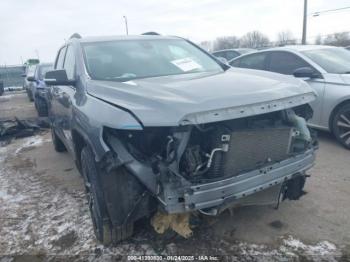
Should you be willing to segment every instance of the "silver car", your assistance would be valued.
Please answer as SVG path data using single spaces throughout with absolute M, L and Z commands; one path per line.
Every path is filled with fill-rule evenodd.
M 303 78 L 318 94 L 318 99 L 310 103 L 314 111 L 314 114 L 308 125 L 315 128 L 329 131 L 333 133 L 339 142 L 350 150 L 350 52 L 343 48 L 317 45 L 296 45 L 269 49 L 241 56 L 228 62 L 231 66 L 236 67 L 270 71 L 283 74 L 292 75 Z

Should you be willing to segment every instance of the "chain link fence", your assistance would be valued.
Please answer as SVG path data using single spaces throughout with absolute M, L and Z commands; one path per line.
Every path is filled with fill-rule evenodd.
M 20 65 L 15 65 L 17 66 L 0 66 L 0 81 L 2 81 L 4 85 L 4 87 L 14 87 L 23 86 L 23 80 L 22 73 L 23 75 L 25 71 L 25 67 Z

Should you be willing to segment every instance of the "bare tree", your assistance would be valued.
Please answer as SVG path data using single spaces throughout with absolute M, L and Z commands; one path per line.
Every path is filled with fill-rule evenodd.
M 283 31 L 279 32 L 277 37 L 278 37 L 277 45 L 283 46 L 284 45 L 292 45 L 296 44 L 296 41 L 291 31 L 287 30 L 285 31 Z
M 203 41 L 199 43 L 199 46 L 203 48 L 205 50 L 209 52 L 212 51 L 213 43 L 212 41 Z
M 243 36 L 240 40 L 241 47 L 256 48 L 267 46 L 270 44 L 269 38 L 260 32 L 258 31 L 251 31 L 253 32 L 249 32 Z
M 214 50 L 218 50 L 234 48 L 238 48 L 240 44 L 240 43 L 239 39 L 235 36 L 225 36 L 223 37 L 218 37 L 214 42 Z
M 350 37 L 349 32 L 342 32 L 340 33 L 335 33 L 331 35 L 329 35 L 325 38 L 324 43 L 324 44 L 328 45 L 341 46 L 346 46 L 350 45 Z

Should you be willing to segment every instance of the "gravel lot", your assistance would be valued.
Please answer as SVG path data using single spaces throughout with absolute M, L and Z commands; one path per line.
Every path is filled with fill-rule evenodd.
M 350 163 L 349 152 L 336 143 L 334 139 L 326 133 L 320 133 L 320 147 L 315 167 L 309 172 L 311 176 L 307 182 L 306 188 L 307 194 L 298 201 L 284 201 L 276 211 L 273 207 L 248 207 L 237 209 L 232 216 L 228 213 L 223 213 L 220 217 L 207 220 L 194 230 L 194 236 L 187 240 L 173 234 L 157 235 L 146 220 L 139 222 L 138 231 L 132 239 L 112 248 L 104 248 L 95 241 L 85 197 L 82 180 L 68 153 L 57 154 L 51 145 L 51 136 L 48 129 L 35 136 L 16 140 L 0 148 L 0 261 L 13 261 L 12 256 L 17 256 L 15 261 L 68 260 L 94 261 L 127 260 L 126 255 L 144 254 L 151 255 L 222 255 L 221 259 L 256 261 L 284 261 L 288 260 L 343 261 L 350 259 L 350 204 Z M 16 116 L 20 118 L 32 117 L 36 115 L 33 104 L 28 101 L 25 93 L 13 93 L 0 97 L 0 118 Z

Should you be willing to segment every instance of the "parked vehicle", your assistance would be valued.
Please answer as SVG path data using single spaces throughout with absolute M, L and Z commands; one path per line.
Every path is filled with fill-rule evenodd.
M 31 102 L 34 101 L 34 97 L 32 92 L 32 88 L 33 82 L 29 81 L 28 78 L 29 77 L 34 77 L 35 72 L 36 68 L 36 65 L 29 65 L 25 67 L 25 72 L 22 76 L 24 77 L 23 88 L 24 89 L 26 90 L 28 97 Z
M 29 60 L 28 58 L 24 64 L 26 66 L 32 65 L 36 65 L 40 63 L 40 60 L 38 59 L 30 58 Z
M 249 53 L 256 51 L 255 49 L 247 48 L 238 48 L 234 49 L 231 49 L 219 50 L 212 53 L 214 56 L 219 57 L 225 58 L 228 62 L 229 61 L 241 55 Z
M 1 75 L 0 77 L 0 96 L 2 96 L 4 92 L 4 84 L 2 80 L 1 79 Z
M 59 51 L 52 71 L 46 72 L 45 81 L 50 87 L 50 98 L 49 115 L 52 122 L 52 141 L 57 152 L 67 150 L 71 152 L 84 179 L 89 201 L 89 206 L 97 239 L 106 244 L 115 243 L 132 235 L 134 222 L 142 217 L 151 216 L 155 211 L 164 212 L 166 216 L 198 212 L 208 215 L 216 215 L 231 207 L 248 204 L 263 204 L 257 194 L 263 191 L 276 201 L 283 198 L 296 200 L 301 196 L 306 177 L 305 173 L 314 163 L 316 139 L 305 123 L 313 113 L 308 103 L 315 99 L 316 93 L 303 81 L 285 76 L 261 71 L 235 70 L 217 60 L 191 42 L 181 38 L 152 35 L 135 36 L 71 38 Z
M 52 64 L 48 63 L 42 63 L 38 65 L 37 65 L 33 76 L 28 76 L 27 79 L 31 84 L 28 88 L 34 99 L 35 107 L 37 111 L 39 116 L 48 116 L 48 103 L 47 99 L 48 99 L 47 95 L 48 89 L 43 79 L 47 71 L 51 70 L 53 69 Z
M 339 142 L 350 150 L 350 52 L 338 47 L 311 45 L 296 45 L 269 49 L 252 54 L 245 55 L 229 62 L 230 66 L 237 67 L 246 68 L 270 71 L 278 73 L 303 77 L 306 81 L 318 94 L 318 99 L 310 103 L 314 111 L 313 118 L 309 120 L 309 125 L 315 128 L 329 131 L 333 133 Z

